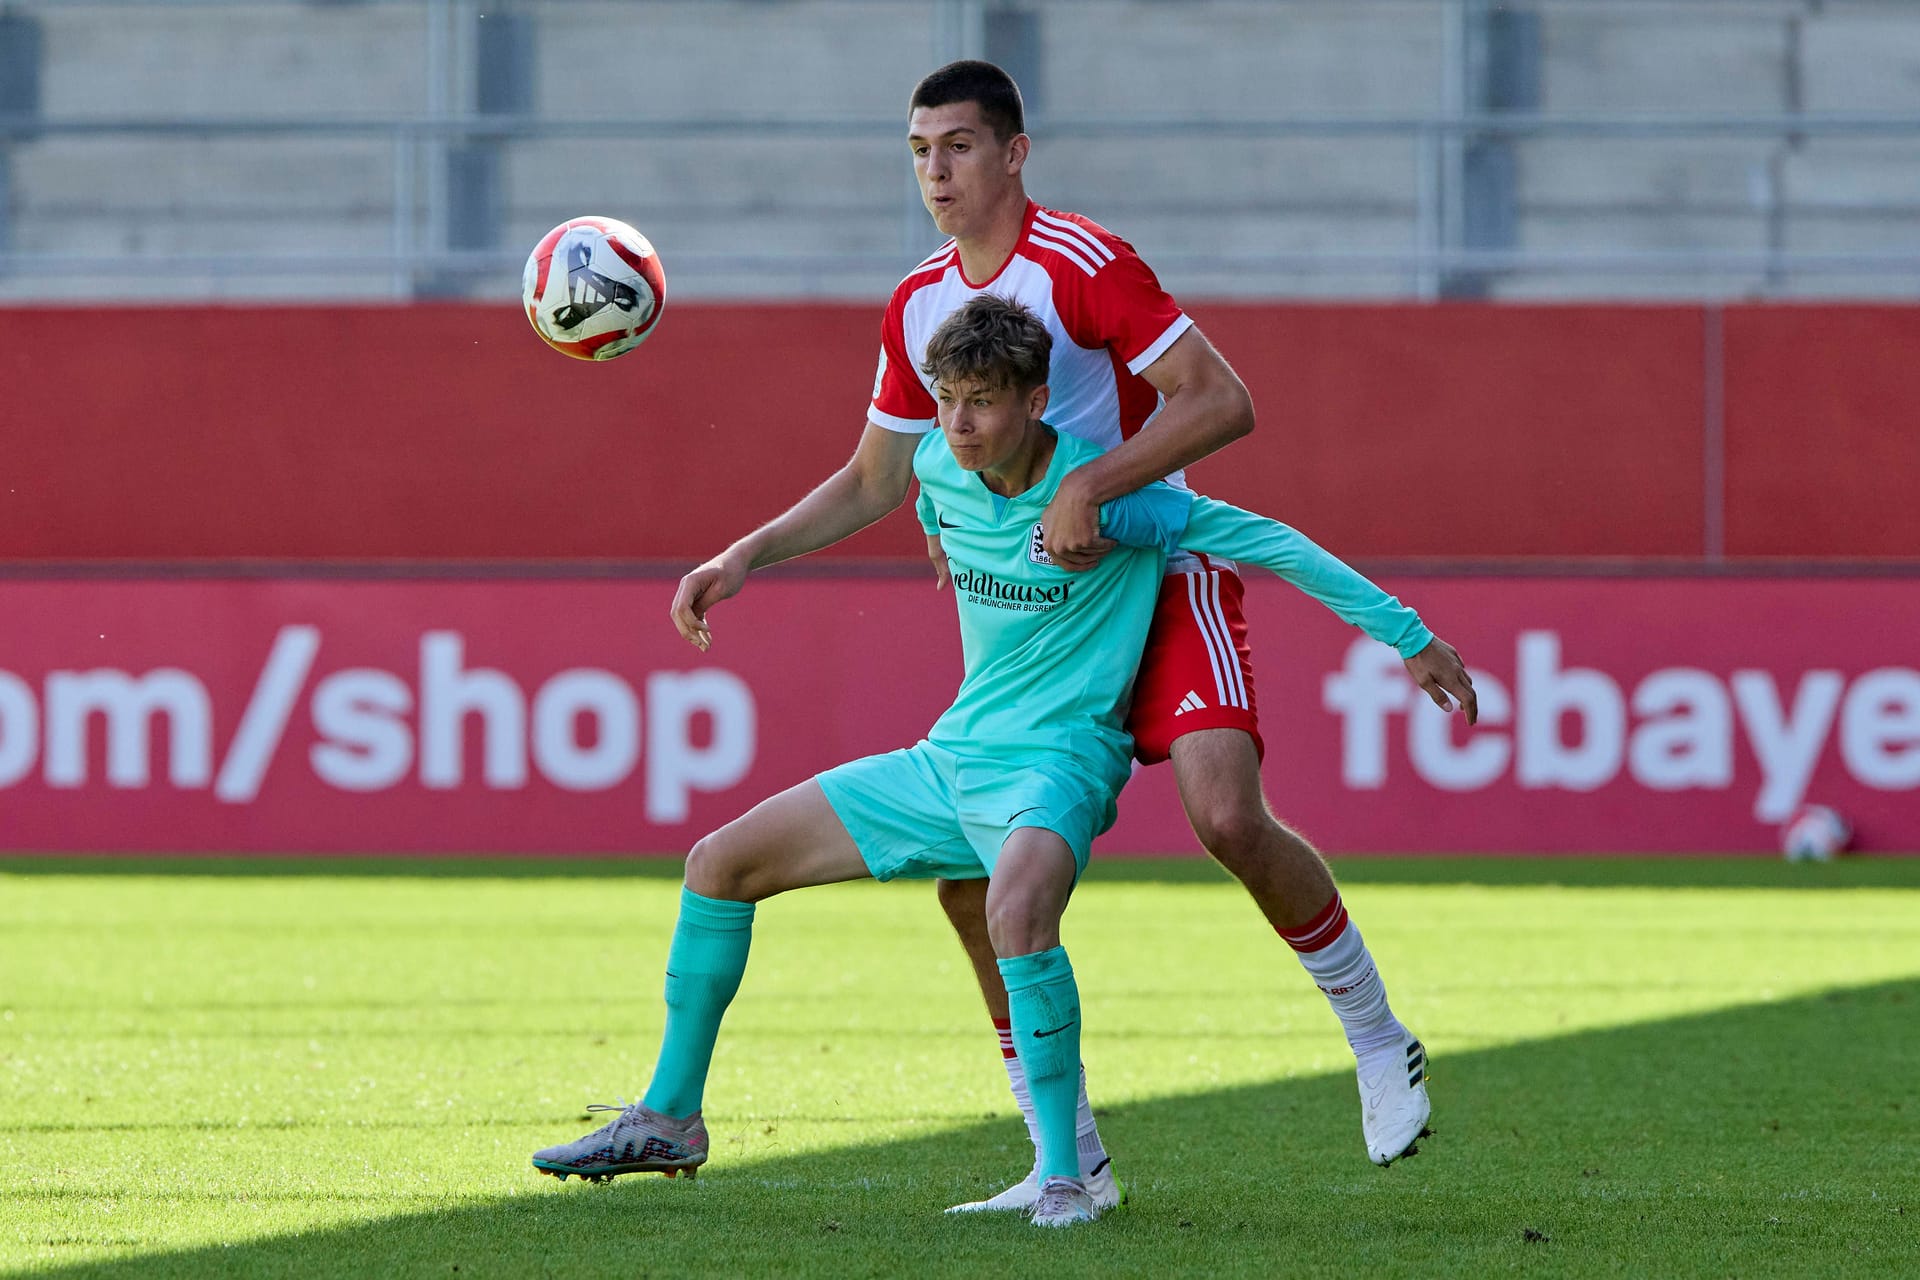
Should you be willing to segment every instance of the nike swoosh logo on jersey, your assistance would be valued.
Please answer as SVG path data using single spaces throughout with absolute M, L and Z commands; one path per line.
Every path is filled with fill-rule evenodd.
M 1026 813 L 1035 811 L 1043 807 L 1035 805 L 1018 811 L 1007 820 L 1007 824 L 1010 825 L 1019 817 Z
M 944 515 L 938 515 L 937 519 L 939 527 L 945 529 L 957 529 L 962 527 L 958 525 L 948 522 L 944 519 Z

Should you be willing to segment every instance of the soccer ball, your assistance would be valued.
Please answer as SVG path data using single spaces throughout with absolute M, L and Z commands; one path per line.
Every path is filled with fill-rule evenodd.
M 1781 828 L 1782 851 L 1788 861 L 1829 861 L 1846 848 L 1852 833 L 1845 819 L 1831 808 L 1820 805 L 1804 805 L 1793 813 Z
M 633 350 L 649 337 L 663 310 L 665 289 L 663 268 L 650 242 L 633 227 L 608 217 L 579 217 L 564 222 L 543 236 L 528 258 L 523 275 L 523 301 L 528 319 L 538 335 L 558 352 L 583 360 L 608 360 Z

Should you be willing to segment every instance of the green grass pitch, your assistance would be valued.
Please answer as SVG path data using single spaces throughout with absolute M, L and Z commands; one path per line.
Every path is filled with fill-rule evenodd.
M 0 1272 L 72 1277 L 449 1276 L 1895 1276 L 1920 1274 L 1920 858 L 1796 866 L 1767 861 L 1490 860 L 1347 861 L 1337 868 L 1401 1012 L 1432 1052 L 1436 1134 L 1415 1158 L 1383 1171 L 1365 1162 L 1351 1062 L 1325 1003 L 1239 891 L 1205 862 L 1097 863 L 1068 913 L 1066 935 L 1082 988 L 1091 1091 L 1134 1205 L 1087 1228 L 1045 1233 L 1010 1217 L 945 1218 L 939 1210 L 1025 1173 L 1028 1151 L 978 998 L 926 885 L 858 885 L 802 892 L 762 907 L 746 982 L 724 1029 L 707 1100 L 714 1158 L 696 1182 L 631 1175 L 601 1187 L 537 1176 L 528 1153 L 587 1130 L 584 1106 L 642 1090 L 659 1035 L 661 971 L 678 889 L 674 864 L 3 861 L 0 872 Z

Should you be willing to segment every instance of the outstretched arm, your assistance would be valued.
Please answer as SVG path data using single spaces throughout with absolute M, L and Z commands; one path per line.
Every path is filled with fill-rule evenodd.
M 1109 452 L 1067 474 L 1043 516 L 1046 549 L 1057 565 L 1078 572 L 1092 567 L 1112 544 L 1099 536 L 1099 506 L 1184 468 L 1252 431 L 1254 424 L 1253 403 L 1244 383 L 1196 327 L 1189 328 L 1142 374 L 1166 399 L 1151 425 Z
M 921 437 L 868 424 L 851 459 L 794 506 L 687 574 L 680 583 L 671 607 L 671 618 L 682 636 L 704 652 L 712 642 L 706 615 L 713 606 L 739 592 L 750 571 L 813 552 L 836 543 L 885 516 L 905 501 L 912 477 L 912 460 Z
M 1105 509 L 1103 531 L 1115 541 L 1214 554 L 1265 566 L 1374 638 L 1395 648 L 1405 662 L 1410 675 L 1437 705 L 1450 712 L 1455 698 L 1471 723 L 1477 722 L 1477 701 L 1470 676 L 1456 651 L 1426 628 L 1418 614 L 1301 533 L 1280 522 L 1163 484 L 1156 484 L 1111 503 Z

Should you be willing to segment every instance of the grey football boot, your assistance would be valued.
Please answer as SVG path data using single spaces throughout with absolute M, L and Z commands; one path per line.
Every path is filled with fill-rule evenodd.
M 1041 1184 L 1038 1198 L 1032 1210 L 1031 1221 L 1038 1226 L 1059 1228 L 1095 1221 L 1101 1216 L 1102 1209 L 1081 1179 L 1054 1176 L 1048 1178 Z
M 605 1181 L 623 1173 L 660 1172 L 672 1177 L 684 1171 L 690 1179 L 708 1158 L 708 1135 L 699 1112 L 682 1119 L 670 1118 L 637 1103 L 623 1106 L 591 1104 L 588 1112 L 618 1112 L 616 1119 L 575 1141 L 534 1152 L 532 1163 L 539 1170 L 563 1180 L 575 1174 L 589 1181 Z
M 945 1210 L 946 1214 L 1004 1211 L 1018 1211 L 1031 1214 L 1042 1193 L 1037 1161 L 1034 1169 L 1020 1182 L 1010 1186 L 988 1199 L 955 1205 Z M 1115 1176 L 1110 1158 L 1102 1161 L 1094 1171 L 1084 1176 L 1081 1181 L 1097 1207 L 1102 1213 L 1128 1204 L 1128 1187 Z

